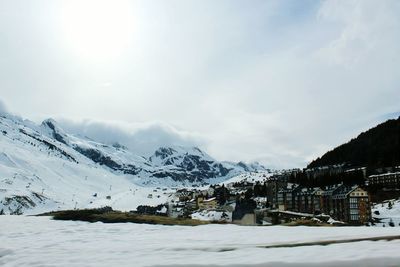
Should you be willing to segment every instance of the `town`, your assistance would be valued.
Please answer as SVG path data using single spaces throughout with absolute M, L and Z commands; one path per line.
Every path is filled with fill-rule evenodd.
M 342 166 L 333 166 L 328 168 L 308 169 L 304 170 L 296 169 L 272 173 L 257 172 L 244 174 L 220 184 L 200 187 L 181 188 L 172 193 L 169 202 L 155 207 L 140 206 L 133 212 L 144 214 L 154 214 L 168 216 L 176 218 L 188 218 L 245 225 L 266 225 L 285 224 L 298 221 L 311 221 L 341 225 L 367 225 L 374 224 L 371 211 L 371 204 L 399 196 L 400 182 L 400 172 L 398 168 L 374 170 L 378 174 L 368 175 L 369 171 L 365 168 L 347 169 Z M 318 179 L 323 179 L 335 181 L 332 177 L 344 177 L 340 182 L 318 186 L 311 186 L 315 184 L 321 184 Z M 152 193 L 147 197 L 153 197 Z

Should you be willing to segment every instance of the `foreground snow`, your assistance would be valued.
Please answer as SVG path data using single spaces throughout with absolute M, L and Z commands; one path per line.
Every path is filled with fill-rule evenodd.
M 396 266 L 400 261 L 398 251 L 400 241 L 370 241 L 322 246 L 309 246 L 289 248 L 260 248 L 267 245 L 365 237 L 400 235 L 400 228 L 336 227 L 284 227 L 280 226 L 264 227 L 244 227 L 232 225 L 210 225 L 194 227 L 146 225 L 132 224 L 111 224 L 62 221 L 54 221 L 46 217 L 0 216 L 0 266 L 153 266 L 164 265 L 175 266 L 179 264 L 183 266 L 208 266 L 212 265 L 233 266 L 290 266 L 321 266 Z

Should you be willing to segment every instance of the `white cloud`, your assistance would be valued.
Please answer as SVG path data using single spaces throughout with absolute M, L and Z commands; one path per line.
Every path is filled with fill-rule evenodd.
M 8 108 L 7 110 L 6 106 L 2 100 L 0 98 L 0 114 L 7 114 L 8 112 Z
M 7 12 L 0 17 L 0 31 L 5 32 L 0 39 L 0 69 L 1 95 L 15 111 L 38 120 L 48 117 L 61 117 L 76 121 L 92 117 L 94 121 L 76 124 L 75 128 L 82 126 L 89 133 L 107 141 L 109 136 L 118 138 L 140 152 L 167 143 L 198 144 L 219 160 L 258 160 L 270 167 L 301 167 L 313 158 L 380 122 L 385 114 L 398 112 L 400 99 L 400 30 L 400 2 L 395 0 L 377 1 L 372 0 L 324 1 L 253 1 L 251 5 L 240 1 L 131 1 L 134 14 L 134 34 L 127 50 L 119 58 L 102 62 L 91 62 L 78 57 L 63 42 L 62 28 L 58 23 L 59 6 L 53 2 L 43 0 L 33 3 L 21 13 Z M 97 122 L 116 120 L 127 123 L 111 123 L 120 130 L 113 130 L 109 123 L 99 126 Z M 16 8 L 13 0 L 3 10 L 10 11 Z M 17 25 L 30 25 L 27 30 Z
M 92 120 L 74 121 L 66 119 L 57 119 L 61 127 L 67 132 L 88 137 L 98 141 L 110 144 L 117 142 L 127 147 L 136 154 L 148 157 L 158 148 L 162 146 L 174 145 L 187 146 L 202 146 L 204 142 L 203 138 L 196 134 L 177 129 L 167 124 L 158 122 L 137 124 L 131 124 L 124 122 L 118 122 L 96 121 Z

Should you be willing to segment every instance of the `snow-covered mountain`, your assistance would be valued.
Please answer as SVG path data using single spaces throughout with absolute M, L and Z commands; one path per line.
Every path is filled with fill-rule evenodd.
M 168 196 L 168 189 L 156 194 L 152 193 L 156 187 L 168 187 L 201 185 L 220 182 L 245 172 L 256 169 L 263 170 L 262 166 L 240 163 L 218 162 L 198 148 L 192 147 L 163 147 L 156 150 L 152 156 L 148 158 L 137 155 L 119 143 L 105 144 L 85 137 L 67 133 L 52 119 L 45 120 L 39 125 L 9 114 L 0 114 L 0 211 L 17 213 L 34 208 L 35 211 L 63 208 L 110 205 L 120 209 L 132 209 L 141 204 L 156 204 L 164 202 Z
M 187 148 L 181 147 L 160 147 L 149 159 L 157 169 L 153 174 L 153 176 L 161 178 L 170 177 L 175 180 L 186 180 L 192 182 L 201 182 L 215 178 L 219 178 L 230 177 L 246 170 L 241 166 L 218 162 L 196 147 Z
M 254 164 L 219 162 L 214 159 L 196 147 L 183 147 L 179 146 L 167 147 L 161 147 L 154 152 L 148 159 L 142 156 L 138 156 L 122 145 L 115 143 L 111 145 L 102 144 L 89 139 L 67 134 L 60 128 L 54 120 L 48 119 L 43 122 L 41 127 L 46 135 L 71 148 L 90 159 L 94 162 L 107 167 L 112 170 L 121 173 L 141 177 L 141 182 L 145 184 L 152 183 L 165 184 L 165 180 L 172 180 L 176 182 L 185 184 L 192 183 L 204 183 L 216 178 L 222 179 L 231 177 L 243 172 L 251 171 L 264 170 L 263 166 Z

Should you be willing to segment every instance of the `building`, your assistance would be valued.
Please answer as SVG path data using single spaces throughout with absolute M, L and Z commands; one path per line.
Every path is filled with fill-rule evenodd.
M 301 189 L 296 192 L 296 190 L 294 195 L 295 199 L 294 206 L 294 210 L 298 212 L 312 214 L 320 213 L 320 207 L 322 191 L 320 188 L 301 188 Z
M 236 224 L 245 225 L 255 225 L 256 223 L 256 214 L 255 216 L 256 202 L 252 199 L 239 199 L 236 203 L 235 208 L 232 214 L 232 222 Z
M 321 213 L 329 215 L 335 219 L 346 222 L 350 224 L 363 224 L 371 220 L 371 210 L 369 196 L 367 191 L 358 186 L 334 185 L 324 189 L 318 188 L 307 188 L 295 185 L 290 185 L 278 191 L 278 203 L 279 211 L 290 211 L 307 214 L 321 214 Z
M 193 197 L 194 192 L 191 191 L 186 189 L 180 189 L 176 191 L 175 196 L 180 200 L 178 201 L 182 201 L 182 202 L 191 200 Z
M 392 173 L 387 173 L 375 175 L 372 175 L 367 178 L 366 183 L 367 186 L 376 186 L 388 188 L 400 188 L 400 172 L 390 172 Z
M 279 207 L 278 194 L 281 189 L 287 188 L 288 183 L 283 179 L 279 179 L 279 177 L 271 177 L 270 179 L 265 182 L 267 189 L 266 195 L 269 202 L 272 208 L 277 208 Z
M 329 186 L 321 191 L 320 193 L 319 191 L 320 203 L 320 212 L 329 215 L 333 215 L 334 212 L 333 207 L 332 201 L 332 197 L 335 192 L 335 191 L 339 189 L 341 185 L 331 185 L 333 186 Z
M 351 224 L 363 224 L 368 222 L 371 218 L 371 209 L 369 201 L 369 197 L 368 192 L 358 186 L 341 186 L 336 190 L 332 196 L 332 206 L 333 214 L 332 214 L 335 219 L 347 222 Z
M 199 210 L 205 210 L 216 209 L 218 204 L 216 198 L 214 197 L 209 199 L 205 199 L 202 197 L 198 197 L 197 200 L 197 205 Z
M 321 214 L 322 212 L 322 195 L 324 191 L 320 188 L 316 188 L 314 192 L 314 199 L 313 203 L 314 207 L 314 214 Z
M 185 203 L 185 207 L 187 210 L 192 212 L 198 209 L 197 201 L 194 199 L 192 199 L 186 202 Z
M 293 184 L 289 184 L 282 188 L 278 191 L 277 199 L 278 207 L 278 209 L 282 211 L 289 210 L 295 211 L 295 196 L 300 188 L 298 185 Z

